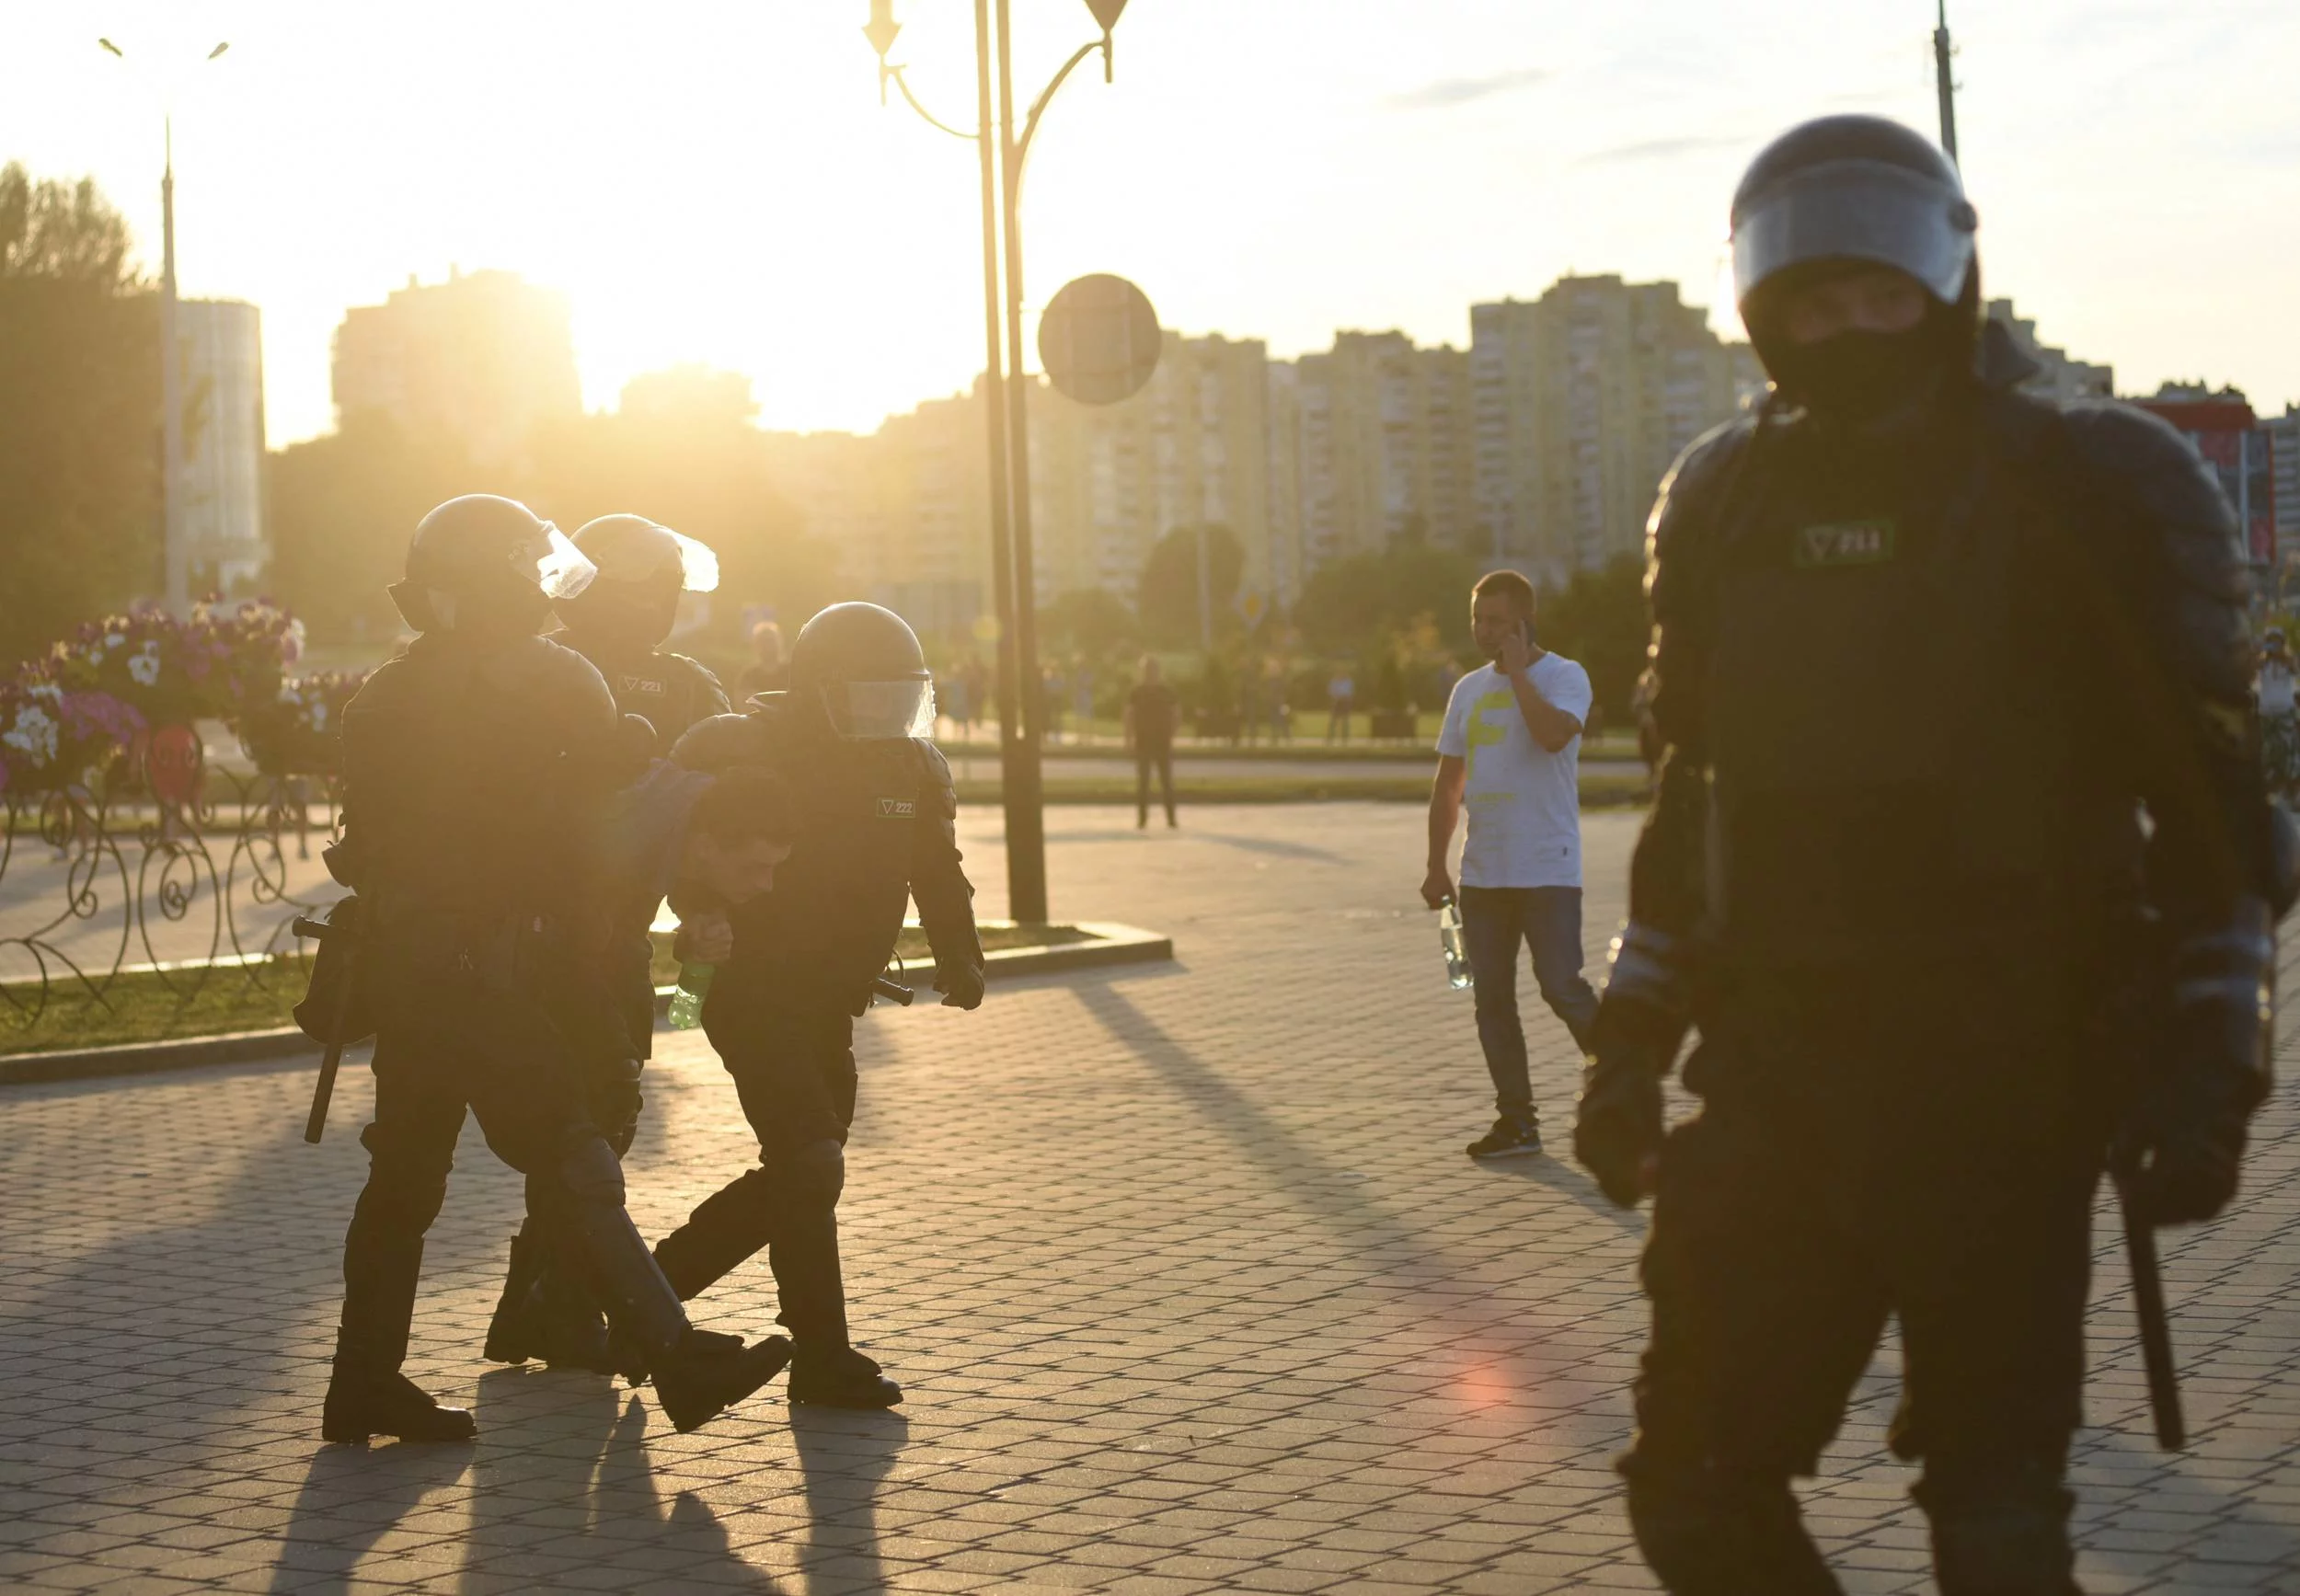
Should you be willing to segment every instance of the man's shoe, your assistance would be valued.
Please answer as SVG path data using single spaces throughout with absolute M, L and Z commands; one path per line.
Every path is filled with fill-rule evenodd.
M 1467 1145 L 1466 1152 L 1473 1159 L 1494 1160 L 1541 1154 L 1543 1147 L 1537 1122 L 1531 1119 L 1520 1120 L 1506 1114 L 1497 1119 L 1493 1127 L 1484 1137 Z
M 658 1401 L 678 1432 L 691 1432 L 730 1407 L 756 1392 L 790 1362 L 791 1345 L 787 1338 L 773 1335 L 747 1348 L 739 1338 L 689 1327 L 674 1349 L 653 1360 L 651 1376 Z
M 332 1376 L 324 1405 L 322 1434 L 327 1442 L 361 1443 L 378 1434 L 410 1442 L 468 1442 L 476 1437 L 477 1425 L 469 1410 L 443 1407 L 401 1374 L 350 1374 L 339 1370 Z
M 788 1391 L 792 1403 L 858 1409 L 882 1409 L 897 1406 L 903 1398 L 900 1385 L 882 1374 L 880 1364 L 849 1346 L 820 1353 L 802 1349 L 793 1361 Z

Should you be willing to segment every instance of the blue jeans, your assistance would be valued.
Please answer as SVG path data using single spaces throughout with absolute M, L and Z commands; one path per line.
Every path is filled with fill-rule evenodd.
M 1584 1051 L 1598 1005 L 1597 994 L 1582 975 L 1581 891 L 1579 888 L 1483 888 L 1464 886 L 1458 890 L 1467 950 L 1473 971 L 1476 1020 L 1500 1113 L 1524 1120 L 1535 1118 L 1525 1042 L 1516 1001 L 1516 963 L 1520 943 L 1530 945 L 1535 978 L 1542 997 Z

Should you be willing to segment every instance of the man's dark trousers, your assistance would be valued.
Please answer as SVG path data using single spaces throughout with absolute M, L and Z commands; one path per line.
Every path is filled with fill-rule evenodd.
M 1501 1114 L 1525 1122 L 1535 1118 L 1525 1041 L 1516 999 L 1517 959 L 1520 945 L 1530 945 L 1536 982 L 1543 999 L 1565 1024 L 1577 1047 L 1585 1051 L 1599 999 L 1582 973 L 1581 888 L 1483 888 L 1464 885 L 1458 893 L 1473 974 L 1477 1026 Z
M 340 1354 L 347 1362 L 376 1374 L 396 1372 L 406 1354 L 426 1233 L 440 1211 L 466 1112 L 476 1114 L 491 1150 L 527 1177 L 529 1211 L 548 1223 L 559 1220 L 570 1199 L 559 1175 L 570 1154 L 600 1134 L 591 1123 L 581 1075 L 539 1012 L 524 1002 L 500 996 L 485 1002 L 442 1002 L 382 1028 L 374 1051 L 375 1116 L 360 1137 L 372 1164 L 346 1239 Z
M 1155 768 L 1167 818 L 1170 826 L 1177 822 L 1171 744 L 1154 746 L 1145 743 L 1139 746 L 1136 754 L 1138 783 L 1138 824 L 1146 825 L 1150 809 L 1151 778 Z
M 742 1108 L 760 1142 L 759 1164 L 696 1207 L 687 1222 L 658 1244 L 655 1257 L 680 1297 L 693 1299 L 764 1247 L 777 1285 L 781 1321 L 806 1348 L 843 1348 L 849 1342 L 835 1218 L 844 1174 L 803 1157 L 809 1146 L 832 1139 L 843 1142 L 856 1108 L 857 1078 L 852 1048 L 853 1016 L 820 1005 L 747 1011 L 733 1024 L 707 1010 L 706 1028 L 734 1082 Z

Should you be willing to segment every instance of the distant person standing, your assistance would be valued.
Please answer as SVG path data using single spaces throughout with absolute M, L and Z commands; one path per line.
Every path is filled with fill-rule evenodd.
M 1328 683 L 1328 718 L 1326 738 L 1327 742 L 1348 742 L 1354 699 L 1354 680 L 1347 668 L 1338 668 Z
M 2296 708 L 2294 662 L 2282 628 L 2268 628 L 2264 634 L 2263 654 L 2257 672 L 2255 692 L 2269 790 L 2280 798 L 2288 798 L 2300 781 L 2300 708 Z
M 1138 829 L 1148 828 L 1151 775 L 1155 766 L 1169 829 L 1178 825 L 1173 782 L 1173 744 L 1179 716 L 1179 701 L 1175 690 L 1162 680 L 1162 669 L 1156 656 L 1144 655 L 1141 661 L 1137 684 L 1131 690 L 1124 711 L 1124 732 L 1137 766 Z
M 738 676 L 737 702 L 741 703 L 760 693 L 784 691 L 788 685 L 788 672 L 784 639 L 778 626 L 774 621 L 762 620 L 752 627 L 749 637 L 754 658 Z
M 1477 649 L 1493 662 L 1464 675 L 1453 688 L 1438 743 L 1439 762 L 1430 809 L 1424 901 L 1433 910 L 1456 894 L 1447 864 L 1456 820 L 1466 801 L 1469 821 L 1458 896 L 1473 972 L 1477 1026 L 1496 1096 L 1498 1117 L 1490 1132 L 1466 1149 L 1476 1159 L 1537 1154 L 1542 1148 L 1516 995 L 1516 961 L 1520 944 L 1530 944 L 1538 990 L 1582 1049 L 1599 1001 L 1582 973 L 1581 847 L 1578 787 L 1578 746 L 1593 696 L 1584 668 L 1536 645 L 1531 636 L 1536 601 L 1531 582 L 1515 571 L 1499 570 L 1481 578 L 1473 591 L 1472 627 Z

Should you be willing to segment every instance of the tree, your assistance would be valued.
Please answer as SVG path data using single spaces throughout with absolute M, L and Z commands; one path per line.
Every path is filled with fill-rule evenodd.
M 406 555 L 415 526 L 436 504 L 482 485 L 462 442 L 441 433 L 413 434 L 385 412 L 364 411 L 347 415 L 339 431 L 274 452 L 268 460 L 270 521 L 273 548 L 271 592 L 304 619 L 315 637 L 330 641 L 388 639 L 404 627 L 384 588 L 404 575 Z
M 1199 542 L 1204 537 L 1213 636 L 1217 643 L 1244 630 L 1234 605 L 1245 568 L 1245 553 L 1237 537 L 1225 524 L 1206 523 L 1170 529 L 1153 545 L 1141 579 L 1137 604 L 1144 632 L 1154 646 L 1168 649 L 1196 649 L 1202 641 Z
M 1627 725 L 1636 682 L 1645 663 L 1650 627 L 1643 588 L 1644 564 L 1640 555 L 1626 553 L 1600 569 L 1577 571 L 1564 588 L 1540 595 L 1536 633 L 1542 644 L 1581 664 L 1590 675 L 1594 700 L 1613 725 Z
M 1308 580 L 1293 613 L 1294 623 L 1311 649 L 1328 656 L 1357 656 L 1434 622 L 1449 640 L 1466 624 L 1470 591 L 1479 569 L 1466 554 L 1421 542 L 1406 541 L 1374 553 L 1346 557 L 1317 568 Z
M 0 167 L 0 670 L 30 656 L 72 626 L 155 591 L 162 580 L 158 306 L 128 266 L 129 236 L 124 222 L 91 183 L 33 182 L 21 165 Z
M 1107 589 L 1075 589 L 1060 594 L 1038 610 L 1038 633 L 1043 653 L 1100 665 L 1121 661 L 1139 652 L 1143 630 L 1133 612 Z

